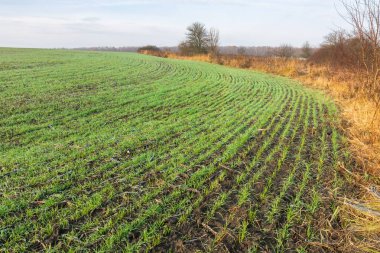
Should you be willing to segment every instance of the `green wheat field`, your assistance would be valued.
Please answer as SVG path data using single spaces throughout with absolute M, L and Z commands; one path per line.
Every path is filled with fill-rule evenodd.
M 311 242 L 320 242 L 325 219 L 333 223 L 337 204 L 335 198 L 343 182 L 336 169 L 340 161 L 348 156 L 343 139 L 337 127 L 338 111 L 333 102 L 320 92 L 309 89 L 292 80 L 252 71 L 236 69 L 205 63 L 159 58 L 131 53 L 85 52 L 62 50 L 12 49 L 2 48 L 0 55 L 0 251 L 7 252 L 197 252 L 279 252 L 290 251 L 307 252 Z

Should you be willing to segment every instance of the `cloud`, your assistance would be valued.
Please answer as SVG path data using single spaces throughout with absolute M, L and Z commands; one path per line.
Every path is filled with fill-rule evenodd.
M 82 19 L 82 21 L 87 22 L 91 22 L 91 23 L 100 21 L 102 19 L 98 17 L 86 17 Z
M 0 17 L 0 46 L 21 46 L 58 47 L 65 46 L 70 47 L 104 45 L 142 45 L 146 44 L 167 45 L 176 45 L 183 37 L 186 26 L 195 21 L 201 21 L 208 26 L 217 27 L 220 31 L 222 44 L 251 45 L 276 45 L 283 42 L 299 45 L 309 39 L 314 45 L 319 43 L 332 27 L 341 24 L 339 16 L 334 9 L 334 1 L 328 0 L 217 0 L 86 0 L 79 1 L 68 0 L 1 0 Z

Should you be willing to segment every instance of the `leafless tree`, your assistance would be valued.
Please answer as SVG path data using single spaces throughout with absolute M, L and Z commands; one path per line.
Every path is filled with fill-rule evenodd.
M 294 53 L 294 50 L 292 46 L 288 44 L 284 44 L 280 46 L 280 47 L 276 49 L 275 54 L 276 56 L 285 58 L 289 58 L 293 57 Z
M 363 68 L 361 63 L 360 46 L 360 42 L 357 37 L 343 30 L 339 29 L 331 32 L 326 36 L 324 41 L 319 49 L 315 51 L 309 59 L 309 61 L 316 63 L 328 64 L 330 67 L 339 69 L 343 68 L 347 70 L 357 72 L 359 75 Z M 355 89 L 359 88 L 355 86 Z
M 345 42 L 350 36 L 345 30 L 339 29 L 338 30 L 334 30 L 324 37 L 325 41 L 324 40 L 323 45 L 334 46 L 339 45 L 343 45 Z
M 309 43 L 310 42 L 305 42 L 302 48 L 302 57 L 308 59 L 312 54 L 312 49 Z
M 209 37 L 208 33 L 204 24 L 197 22 L 195 22 L 187 28 L 186 39 L 185 44 L 190 48 L 192 53 L 197 54 L 202 54 L 207 53 L 208 46 L 209 41 Z
M 345 19 L 352 27 L 354 31 L 354 35 L 359 39 L 361 52 L 361 61 L 365 69 L 367 78 L 366 89 L 370 94 L 376 94 L 379 98 L 380 94 L 380 87 L 379 83 L 380 65 L 380 0 L 341 0 L 342 3 L 346 11 L 346 15 L 342 15 Z
M 379 82 L 380 66 L 380 0 L 341 0 L 342 3 L 346 11 L 346 15 L 342 15 L 345 19 L 352 27 L 354 31 L 354 36 L 356 36 L 360 42 L 360 46 L 361 62 L 366 72 L 366 81 L 364 89 L 367 92 L 368 96 L 374 100 L 376 104 L 376 109 L 373 118 L 374 120 L 380 109 L 380 86 Z
M 210 28 L 208 35 L 208 44 L 209 54 L 210 52 L 213 56 L 217 56 L 219 53 L 219 32 L 218 30 L 214 28 Z

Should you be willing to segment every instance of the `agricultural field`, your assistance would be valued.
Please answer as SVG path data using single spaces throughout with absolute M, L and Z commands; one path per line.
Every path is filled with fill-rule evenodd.
M 330 99 L 321 93 L 304 87 L 293 80 L 261 73 L 236 69 L 205 63 L 158 58 L 130 53 L 111 53 L 50 50 L 0 49 L 0 251 L 9 252 L 41 251 L 156 252 L 292 252 L 324 251 L 317 246 L 324 237 L 324 226 L 340 226 L 336 218 L 337 200 L 344 182 L 337 171 L 338 164 L 349 156 L 338 128 L 338 110 Z

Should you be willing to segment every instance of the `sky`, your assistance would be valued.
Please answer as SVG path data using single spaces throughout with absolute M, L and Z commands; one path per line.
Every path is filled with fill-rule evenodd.
M 220 32 L 220 45 L 253 46 L 277 46 L 285 43 L 300 47 L 305 41 L 309 41 L 313 46 L 317 46 L 322 42 L 325 35 L 336 28 L 347 28 L 346 24 L 339 14 L 341 7 L 338 0 L 210 0 L 68 0 L 0 0 L 0 47 L 59 48 L 67 48 L 101 46 L 140 46 L 150 44 L 160 46 L 174 46 L 184 39 L 187 26 L 196 21 L 203 23 L 208 27 L 217 28 Z

